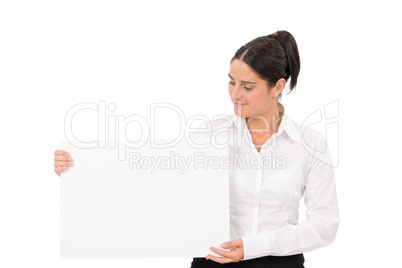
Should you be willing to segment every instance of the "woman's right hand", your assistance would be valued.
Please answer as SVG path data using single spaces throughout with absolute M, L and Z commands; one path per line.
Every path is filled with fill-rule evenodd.
M 65 151 L 61 150 L 57 149 L 59 150 L 55 150 L 54 155 L 55 153 L 55 159 L 54 157 L 55 162 L 54 164 L 55 168 L 54 170 L 57 175 L 60 176 L 60 172 L 67 169 L 67 167 L 71 166 L 72 164 L 72 158 L 71 158 L 69 153 Z

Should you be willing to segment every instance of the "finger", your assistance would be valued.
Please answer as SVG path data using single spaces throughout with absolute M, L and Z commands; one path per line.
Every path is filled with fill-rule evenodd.
M 54 169 L 55 173 L 59 176 L 60 176 L 60 168 L 58 167 Z
M 214 252 L 224 257 L 230 258 L 234 256 L 235 253 L 233 252 L 228 251 L 215 248 L 216 247 L 211 247 L 210 249 Z
M 73 159 L 69 156 L 64 156 L 56 155 L 54 158 L 55 161 L 70 161 Z
M 242 240 L 238 239 L 235 240 L 226 242 L 221 245 L 221 247 L 227 249 L 235 247 L 241 246 L 242 242 Z
M 59 176 L 60 176 L 61 171 L 65 170 L 67 168 L 65 167 L 58 167 L 54 169 L 55 173 Z
M 70 166 L 73 164 L 70 162 L 56 161 L 54 164 L 55 167 L 64 166 Z
M 223 257 L 219 257 L 211 255 L 207 255 L 206 259 L 209 260 L 211 260 L 222 264 L 227 263 L 233 262 L 234 261 L 228 258 Z
M 58 149 L 56 150 L 55 150 L 54 154 L 57 155 L 69 155 L 69 153 L 68 152 L 63 150 Z

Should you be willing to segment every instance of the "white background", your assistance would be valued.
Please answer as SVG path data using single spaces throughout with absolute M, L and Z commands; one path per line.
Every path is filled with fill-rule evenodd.
M 293 120 L 301 122 L 313 112 L 333 101 L 339 100 L 339 165 L 335 168 L 342 222 L 334 245 L 305 254 L 305 267 L 384 267 L 398 265 L 401 234 L 398 219 L 401 204 L 399 163 L 401 150 L 399 118 L 401 114 L 400 93 L 401 60 L 400 11 L 398 1 L 256 1 L 2 1 L 0 5 L 0 105 L 1 126 L 0 213 L 0 267 L 23 267 L 35 265 L 46 267 L 189 267 L 192 259 L 125 259 L 59 260 L 60 191 L 59 178 L 53 171 L 53 152 L 64 138 L 64 117 L 71 107 L 82 102 L 98 103 L 101 99 L 118 107 L 112 115 L 149 114 L 149 103 L 166 102 L 178 105 L 187 115 L 204 114 L 208 116 L 233 113 L 233 108 L 227 90 L 229 63 L 236 50 L 253 38 L 284 29 L 292 33 L 298 42 L 302 66 L 296 94 L 284 96 L 282 101 Z M 97 117 L 89 113 L 77 119 L 76 134 L 83 139 L 97 138 Z M 166 247 L 165 241 L 158 241 L 157 246 Z

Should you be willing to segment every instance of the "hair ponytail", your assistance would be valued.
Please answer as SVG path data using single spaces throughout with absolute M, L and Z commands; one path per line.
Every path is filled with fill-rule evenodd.
M 262 79 L 267 80 L 270 86 L 274 86 L 279 79 L 284 78 L 287 82 L 290 77 L 291 78 L 290 87 L 290 92 L 296 88 L 297 80 L 300 70 L 300 61 L 298 49 L 295 39 L 288 31 L 278 31 L 270 35 L 256 38 L 240 48 L 235 54 L 232 60 L 239 59 L 243 61 L 251 67 Z
M 285 31 L 276 31 L 278 32 L 268 35 L 269 39 L 270 38 L 276 39 L 281 45 L 283 48 L 287 56 L 288 66 L 288 72 L 290 75 L 291 80 L 290 83 L 290 88 L 291 90 L 296 87 L 297 81 L 298 76 L 300 71 L 300 62 L 299 53 L 298 49 L 297 44 L 294 38 L 289 32 Z

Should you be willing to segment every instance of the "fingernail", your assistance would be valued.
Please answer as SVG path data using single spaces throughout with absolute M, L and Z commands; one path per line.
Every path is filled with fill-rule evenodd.
M 69 155 L 70 154 L 66 152 L 65 155 Z
M 67 159 L 70 161 L 73 159 L 70 157 Z
M 226 247 L 226 244 L 225 243 L 220 246 L 222 247 Z

